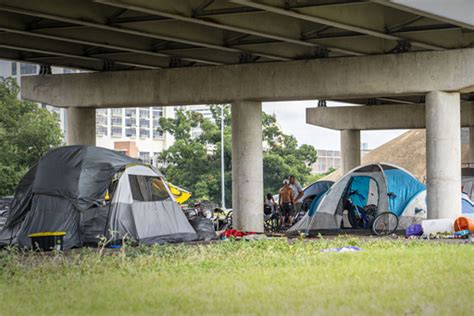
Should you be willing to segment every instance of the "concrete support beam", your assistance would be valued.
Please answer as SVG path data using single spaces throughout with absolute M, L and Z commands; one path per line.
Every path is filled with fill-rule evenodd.
M 232 189 L 233 195 L 232 199 L 233 209 L 233 224 L 234 228 L 246 231 L 263 232 L 263 160 L 262 137 L 262 106 L 260 102 L 236 102 L 232 104 Z
M 457 50 L 420 52 L 401 54 L 319 59 L 282 62 L 232 65 L 215 67 L 214 66 L 152 70 L 127 71 L 22 77 L 22 98 L 62 107 L 124 107 L 132 105 L 141 106 L 228 103 L 238 100 L 280 101 L 287 100 L 336 99 L 379 96 L 424 94 L 430 91 L 474 91 L 474 48 Z
M 354 168 L 361 164 L 361 151 L 360 134 L 360 130 L 341 130 L 341 150 L 342 166 L 343 174 L 345 174 Z
M 474 167 L 474 127 L 470 127 L 469 130 L 469 157 L 468 166 L 471 167 L 469 168 Z
M 77 108 L 71 107 L 67 109 L 67 118 L 66 137 L 67 145 L 96 145 L 96 108 Z
M 453 218 L 461 214 L 461 145 L 460 118 L 460 97 L 459 93 L 450 93 L 435 91 L 427 94 L 426 99 L 426 140 L 427 150 L 426 154 L 427 160 L 427 204 L 428 218 L 432 219 L 445 218 Z
M 426 115 L 425 104 L 395 104 L 391 105 L 365 106 L 322 107 L 306 109 L 306 123 L 331 129 L 340 130 L 349 129 L 372 130 L 399 129 L 422 129 L 426 128 Z M 461 106 L 461 127 L 467 127 L 474 126 L 474 102 L 463 102 Z

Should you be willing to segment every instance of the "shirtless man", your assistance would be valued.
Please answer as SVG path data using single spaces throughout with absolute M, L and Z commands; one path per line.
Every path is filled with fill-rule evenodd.
M 283 187 L 279 191 L 279 204 L 281 212 L 281 217 L 280 222 L 281 226 L 285 226 L 286 223 L 291 226 L 292 217 L 293 211 L 294 200 L 293 191 L 289 184 L 289 180 L 283 180 Z

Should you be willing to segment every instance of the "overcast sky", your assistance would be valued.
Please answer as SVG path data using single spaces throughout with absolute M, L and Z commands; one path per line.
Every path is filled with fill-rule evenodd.
M 305 109 L 308 107 L 317 107 L 317 101 L 291 101 L 287 102 L 269 102 L 263 103 L 263 110 L 269 114 L 275 114 L 278 122 L 283 131 L 287 134 L 291 134 L 295 136 L 300 144 L 308 144 L 312 145 L 317 149 L 323 149 L 340 150 L 340 132 L 311 125 L 305 123 Z M 366 131 L 361 133 L 361 141 L 368 143 L 368 148 L 373 149 L 394 138 L 406 131 L 404 130 L 393 130 L 385 131 Z M 328 106 L 337 106 L 343 104 L 328 102 Z

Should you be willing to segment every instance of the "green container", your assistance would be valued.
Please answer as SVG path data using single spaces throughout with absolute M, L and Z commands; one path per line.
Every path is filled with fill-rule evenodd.
M 63 249 L 63 243 L 64 237 L 66 233 L 64 232 L 42 232 L 38 233 L 30 234 L 29 237 L 31 240 L 32 246 L 34 250 L 49 251 L 53 250 L 62 251 Z

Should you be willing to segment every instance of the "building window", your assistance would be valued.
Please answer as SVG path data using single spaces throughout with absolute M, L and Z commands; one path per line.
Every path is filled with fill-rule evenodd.
M 163 107 L 153 107 L 153 118 L 159 118 L 163 116 Z
M 96 128 L 97 135 L 101 136 L 106 135 L 107 135 L 107 127 L 102 125 L 98 125 Z
M 112 128 L 111 132 L 113 137 L 121 137 L 122 135 L 122 128 L 120 127 L 112 127 Z
M 17 74 L 17 64 L 16 62 L 12 62 L 11 67 L 12 65 L 11 74 L 12 72 L 12 76 L 16 76 Z
M 136 120 L 135 118 L 131 118 L 127 117 L 125 120 L 125 125 L 129 127 L 136 126 Z
M 150 127 L 150 123 L 148 119 L 146 119 L 140 118 L 140 127 L 148 128 Z
M 37 66 L 33 64 L 23 63 L 21 63 L 20 68 L 20 74 L 23 75 L 29 75 L 36 74 L 37 72 Z
M 139 152 L 139 158 L 145 161 L 148 161 L 150 158 L 150 153 L 148 152 Z
M 144 129 L 140 128 L 140 138 L 149 138 L 149 131 L 148 129 Z
M 153 138 L 157 139 L 158 138 L 162 138 L 163 136 L 163 131 L 159 130 L 154 130 L 153 133 Z
M 149 109 L 140 109 L 140 118 L 149 118 Z
M 99 115 L 103 115 L 107 116 L 107 109 L 96 109 L 96 114 Z
M 159 128 L 160 126 L 160 124 L 159 119 L 153 119 L 153 128 Z
M 122 116 L 122 109 L 120 108 L 113 108 L 112 110 L 111 108 L 112 116 Z
M 126 137 L 136 137 L 136 128 L 126 128 L 125 133 Z
M 99 124 L 103 125 L 107 125 L 107 117 L 100 115 L 101 116 L 96 116 L 96 123 Z
M 115 126 L 121 126 L 122 124 L 122 118 L 120 117 L 112 117 L 112 125 Z
M 125 109 L 125 116 L 130 117 L 135 117 L 136 115 L 136 109 L 132 108 L 129 108 Z

